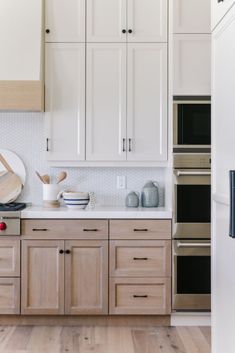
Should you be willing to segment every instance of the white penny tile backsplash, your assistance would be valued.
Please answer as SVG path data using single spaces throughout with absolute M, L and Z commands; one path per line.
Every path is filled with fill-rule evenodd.
M 149 168 L 145 167 L 141 168 L 106 167 L 72 168 L 50 168 L 45 159 L 44 118 L 44 113 L 11 113 L 0 113 L 0 149 L 8 149 L 16 153 L 23 161 L 25 165 L 27 174 L 26 184 L 21 196 L 20 200 L 33 203 L 39 206 L 42 202 L 42 186 L 35 174 L 35 169 L 43 174 L 48 173 L 54 178 L 59 171 L 64 170 L 68 171 L 68 179 L 60 185 L 65 189 L 74 189 L 84 191 L 95 191 L 98 204 L 104 206 L 125 206 L 125 195 L 131 190 L 140 191 L 146 181 L 151 180 L 158 181 L 160 188 L 160 206 L 164 206 L 164 186 L 165 172 L 164 168 Z M 126 176 L 127 180 L 127 188 L 123 190 L 116 188 L 117 180 L 117 176 Z

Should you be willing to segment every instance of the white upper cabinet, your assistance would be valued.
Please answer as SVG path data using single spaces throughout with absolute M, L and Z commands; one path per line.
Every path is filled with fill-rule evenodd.
M 233 5 L 235 2 L 235 0 L 211 0 L 212 12 L 212 28 L 214 28 L 221 20 Z
M 87 0 L 87 41 L 92 42 L 167 42 L 167 20 L 168 0 Z
M 173 0 L 173 33 L 211 33 L 210 26 L 210 19 L 211 15 L 210 10 L 210 6 L 211 0 Z
M 127 24 L 126 15 L 126 0 L 87 0 L 87 42 L 126 42 L 126 28 Z
M 127 95 L 128 99 L 127 110 L 127 125 L 128 149 L 127 159 L 134 161 L 161 161 L 167 159 L 167 44 L 144 44 L 130 44 L 128 47 L 128 77 L 127 84 L 128 90 Z
M 175 34 L 173 37 L 174 54 L 173 61 L 173 95 L 211 95 L 211 36 L 203 34 L 193 34 L 189 35 L 179 34 Z
M 126 159 L 125 145 L 126 133 L 126 45 L 121 43 L 114 43 L 110 44 L 106 43 L 102 44 L 87 44 L 87 87 L 86 127 L 86 159 L 89 161 L 118 161 Z
M 46 125 L 47 153 L 47 159 L 53 161 L 73 161 L 85 159 L 85 44 L 55 43 L 47 43 L 46 48 Z
M 127 24 L 128 42 L 167 42 L 167 28 L 168 20 L 167 22 L 168 14 L 167 16 L 168 8 L 168 0 L 127 0 Z
M 45 42 L 85 42 L 85 21 L 86 11 L 85 7 L 86 1 L 84 0 L 46 0 L 45 3 L 46 8 L 45 29 Z

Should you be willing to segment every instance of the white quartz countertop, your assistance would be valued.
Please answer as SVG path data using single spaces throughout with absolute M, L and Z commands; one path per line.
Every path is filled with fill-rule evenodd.
M 49 209 L 41 207 L 34 206 L 30 206 L 21 212 L 21 218 L 24 219 L 172 219 L 172 211 L 168 209 L 162 207 L 156 208 L 136 208 L 114 207 L 98 207 L 98 206 L 93 209 L 77 210 L 72 210 L 65 207 L 61 207 L 57 209 Z

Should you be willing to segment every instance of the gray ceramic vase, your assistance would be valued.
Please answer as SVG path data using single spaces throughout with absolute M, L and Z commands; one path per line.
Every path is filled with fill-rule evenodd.
M 129 193 L 126 197 L 126 207 L 135 207 L 135 208 L 139 207 L 139 195 L 135 192 L 133 191 Z
M 159 194 L 158 183 L 152 181 L 148 181 L 144 186 L 141 193 L 141 201 L 142 207 L 158 207 L 159 203 Z

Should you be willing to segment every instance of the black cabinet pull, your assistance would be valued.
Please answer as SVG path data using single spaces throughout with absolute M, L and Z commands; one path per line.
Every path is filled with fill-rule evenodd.
M 134 232 L 146 232 L 149 230 L 147 229 L 134 229 Z
M 96 232 L 99 230 L 97 229 L 83 229 L 84 232 Z
M 45 228 L 44 228 L 33 228 L 32 230 L 35 232 L 45 232 L 49 230 Z
M 59 254 L 64 254 L 64 250 L 60 249 L 59 252 Z
M 50 29 L 46 29 L 45 33 L 46 32 L 48 35 L 50 33 Z
M 67 254 L 71 254 L 71 251 L 70 250 L 66 250 L 65 253 Z
M 126 31 L 125 28 L 124 30 L 123 28 L 122 33 L 124 33 L 125 35 Z
M 49 138 L 46 138 L 46 152 L 49 152 Z
M 148 298 L 148 295 L 133 295 L 133 298 Z
M 218 3 L 225 1 L 223 0 L 218 0 Z
M 132 139 L 130 138 L 128 139 L 129 143 L 129 147 L 128 151 L 131 152 L 132 152 Z
M 141 262 L 141 260 L 145 261 L 149 259 L 146 257 L 141 257 L 143 258 L 139 257 L 135 257 L 132 259 L 136 261 L 140 260 Z
M 123 138 L 123 147 L 122 151 L 125 152 L 126 152 L 126 140 L 127 139 Z
M 130 29 L 129 28 L 128 33 L 132 34 L 130 33 L 133 33 L 133 31 L 134 30 Z

